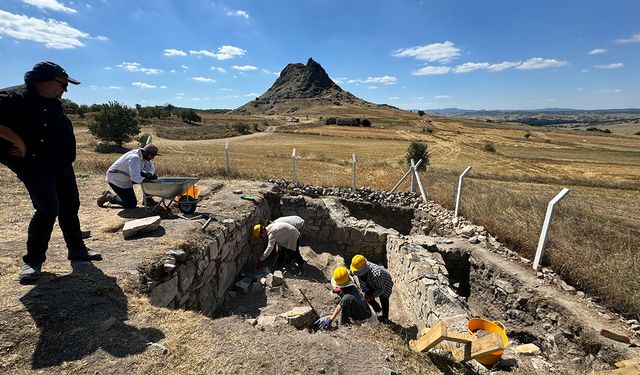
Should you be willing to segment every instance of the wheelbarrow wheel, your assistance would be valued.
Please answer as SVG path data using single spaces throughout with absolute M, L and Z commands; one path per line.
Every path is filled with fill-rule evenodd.
M 196 211 L 197 204 L 197 200 L 188 195 L 187 195 L 180 197 L 180 198 L 177 203 L 180 211 L 185 214 L 190 214 Z

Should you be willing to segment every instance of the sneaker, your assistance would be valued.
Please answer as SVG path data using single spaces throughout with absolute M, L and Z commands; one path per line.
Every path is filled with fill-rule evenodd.
M 24 262 L 19 273 L 19 277 L 20 281 L 34 281 L 39 279 L 41 275 L 41 265 L 31 265 Z
M 102 260 L 102 256 L 100 252 L 86 249 L 86 251 L 69 253 L 68 258 L 68 260 L 75 261 L 97 261 Z
M 103 191 L 99 197 L 97 199 L 97 205 L 100 207 L 104 207 L 106 203 L 110 202 L 112 195 L 109 191 Z

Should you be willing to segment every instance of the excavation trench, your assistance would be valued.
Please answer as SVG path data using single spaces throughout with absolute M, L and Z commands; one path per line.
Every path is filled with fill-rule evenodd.
M 494 262 L 481 255 L 480 245 L 473 245 L 464 239 L 436 237 L 438 224 L 432 220 L 425 226 L 424 213 L 405 208 L 377 206 L 331 197 L 310 198 L 300 195 L 295 196 L 269 191 L 251 207 L 237 211 L 234 216 L 224 219 L 222 213 L 198 238 L 183 249 L 186 253 L 172 272 L 168 273 L 157 267 L 147 274 L 147 291 L 153 304 L 164 307 L 199 311 L 214 318 L 230 314 L 258 320 L 277 315 L 301 305 L 299 289 L 305 291 L 318 313 L 328 313 L 334 307 L 328 285 L 333 268 L 344 263 L 348 265 L 355 254 L 361 253 L 370 260 L 388 268 L 394 279 L 394 292 L 396 304 L 392 318 L 414 327 L 413 333 L 444 320 L 450 329 L 466 333 L 468 320 L 476 315 L 506 324 L 511 348 L 523 343 L 533 343 L 542 349 L 542 354 L 536 357 L 519 358 L 508 348 L 500 365 L 504 369 L 527 364 L 533 368 L 543 367 L 552 372 L 580 368 L 589 369 L 605 367 L 616 353 L 600 345 L 578 324 L 570 318 L 566 308 L 537 294 L 535 289 L 509 276 Z M 260 281 L 269 271 L 257 272 L 253 265 L 267 243 L 250 236 L 250 228 L 262 219 L 296 214 L 304 218 L 306 223 L 301 232 L 301 252 L 307 263 L 303 277 L 284 272 L 286 287 L 265 288 Z M 216 199 L 222 200 L 230 198 L 219 194 Z

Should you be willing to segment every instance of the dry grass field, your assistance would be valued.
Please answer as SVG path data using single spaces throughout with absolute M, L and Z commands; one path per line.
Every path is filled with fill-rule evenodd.
M 565 186 L 572 191 L 559 205 L 553 223 L 544 261 L 579 288 L 599 296 L 603 303 L 628 316 L 640 317 L 640 256 L 637 251 L 640 225 L 640 136 L 630 135 L 640 129 L 625 129 L 625 134 L 606 134 L 558 128 L 497 124 L 446 118 L 422 118 L 408 113 L 384 117 L 384 111 L 358 114 L 371 119 L 374 125 L 370 128 L 323 125 L 322 118 L 337 115 L 327 109 L 322 113 L 310 110 L 297 124 L 288 123 L 285 117 L 235 116 L 202 114 L 204 125 L 194 129 L 229 127 L 228 122 L 239 121 L 258 124 L 253 134 L 228 138 L 229 133 L 208 130 L 211 139 L 187 140 L 162 138 L 157 135 L 160 124 L 146 124 L 143 132 L 154 134 L 163 155 L 155 161 L 161 175 L 227 176 L 237 178 L 262 179 L 277 178 L 292 179 L 292 149 L 296 149 L 297 178 L 302 184 L 350 187 L 352 180 L 352 153 L 357 157 L 357 186 L 389 190 L 405 172 L 404 155 L 411 141 L 427 142 L 430 154 L 430 165 L 421 178 L 430 198 L 447 207 L 453 208 L 458 174 L 468 166 L 474 167 L 465 182 L 461 213 L 528 258 L 533 258 L 548 201 Z M 84 126 L 77 126 L 78 160 L 75 165 L 79 173 L 102 174 L 118 154 L 99 154 L 94 151 L 95 143 Z M 230 173 L 225 170 L 225 142 L 229 143 Z M 483 151 L 484 145 L 491 143 L 496 152 Z M 406 182 L 400 189 L 409 189 Z

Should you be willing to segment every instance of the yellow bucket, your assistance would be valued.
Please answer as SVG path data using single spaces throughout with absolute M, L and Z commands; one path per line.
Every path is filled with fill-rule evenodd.
M 468 330 L 470 333 L 474 333 L 478 331 L 485 331 L 491 333 L 495 333 L 499 334 L 505 347 L 508 345 L 508 339 L 506 333 L 506 328 L 503 323 L 496 321 L 491 321 L 479 318 L 473 318 L 468 323 Z M 475 359 L 484 365 L 493 365 L 499 362 L 504 351 L 502 349 L 480 356 Z

